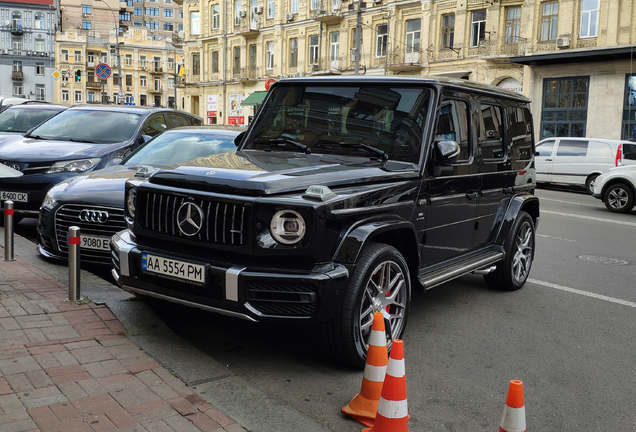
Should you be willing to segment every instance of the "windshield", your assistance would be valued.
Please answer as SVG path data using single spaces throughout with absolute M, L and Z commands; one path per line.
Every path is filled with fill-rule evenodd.
M 122 142 L 128 140 L 133 135 L 140 120 L 141 114 L 83 109 L 81 110 L 67 110 L 52 118 L 32 131 L 30 135 L 37 138 L 46 139 L 54 139 L 107 144 Z
M 32 108 L 19 108 L 15 107 L 6 110 L 0 113 L 0 132 L 25 133 L 32 128 L 38 125 L 58 113 L 60 110 Z
M 261 111 L 264 115 L 258 118 L 244 149 L 274 149 L 306 153 L 354 155 L 373 158 L 385 158 L 415 163 L 419 163 L 419 154 L 426 115 L 429 108 L 430 90 L 425 88 L 373 86 L 331 86 L 300 87 L 282 86 L 275 88 Z
M 121 164 L 128 165 L 151 165 L 157 167 L 165 167 L 196 158 L 224 152 L 233 152 L 237 149 L 233 141 L 237 133 L 226 133 L 216 134 L 189 131 L 185 132 L 167 132 L 150 141 Z

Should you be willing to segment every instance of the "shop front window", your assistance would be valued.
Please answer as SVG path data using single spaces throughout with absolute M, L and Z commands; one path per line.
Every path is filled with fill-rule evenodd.
M 589 85 L 589 77 L 568 77 L 566 78 L 549 78 L 544 80 L 544 87 L 541 118 L 541 138 L 556 137 L 584 137 L 586 128 Z

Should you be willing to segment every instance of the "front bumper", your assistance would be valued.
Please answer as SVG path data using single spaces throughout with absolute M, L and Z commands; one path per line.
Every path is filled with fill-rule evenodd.
M 332 263 L 317 265 L 313 269 L 291 270 L 287 268 L 262 268 L 224 262 L 210 256 L 203 258 L 173 253 L 169 256 L 163 251 L 145 249 L 137 245 L 129 231 L 125 230 L 114 235 L 111 240 L 113 263 L 112 276 L 125 291 L 151 296 L 197 308 L 254 321 L 280 322 L 299 319 L 312 322 L 326 321 L 339 313 L 348 283 L 349 269 L 340 264 Z M 143 252 L 205 266 L 206 281 L 204 285 L 197 285 L 180 280 L 171 279 L 142 270 L 141 265 Z
M 4 178 L 0 179 L 0 191 L 13 192 L 20 194 L 27 194 L 27 202 L 14 200 L 14 208 L 15 214 L 20 216 L 34 218 L 38 217 L 40 207 L 48 191 L 55 185 L 67 179 L 79 175 L 76 173 L 56 173 L 52 174 L 41 174 L 25 175 L 18 177 Z

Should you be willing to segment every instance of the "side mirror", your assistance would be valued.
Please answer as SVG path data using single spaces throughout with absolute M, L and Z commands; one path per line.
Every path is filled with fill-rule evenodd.
M 152 136 L 146 135 L 141 135 L 139 139 L 138 140 L 139 144 L 144 144 L 153 138 Z
M 36 129 L 37 126 L 36 126 L 34 127 L 33 127 L 27 131 L 24 135 L 25 137 L 29 137 L 32 131 Z
M 235 137 L 234 142 L 236 147 L 239 147 L 242 140 L 245 135 L 245 132 L 246 131 L 242 132 L 238 135 Z
M 454 163 L 458 159 L 461 150 L 457 142 L 450 140 L 443 140 L 441 141 L 435 141 L 435 147 L 436 157 L 440 162 L 448 164 Z
M 534 154 L 534 156 L 540 156 L 540 153 L 537 151 L 535 151 Z

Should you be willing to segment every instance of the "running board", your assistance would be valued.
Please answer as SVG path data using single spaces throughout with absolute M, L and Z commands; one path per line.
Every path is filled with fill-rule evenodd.
M 491 251 L 477 256 L 477 257 L 457 263 L 448 267 L 428 273 L 423 273 L 419 275 L 419 280 L 423 287 L 427 290 L 436 286 L 477 270 L 482 269 L 501 260 L 504 256 L 503 252 L 499 252 Z

